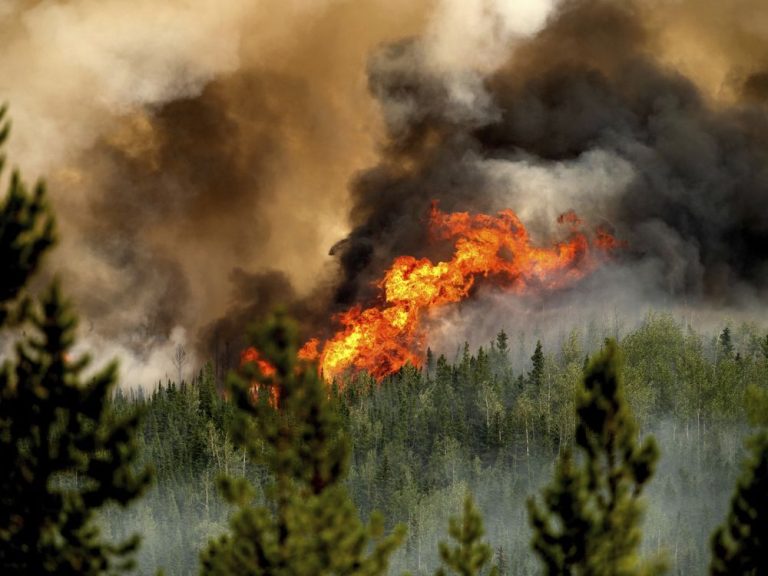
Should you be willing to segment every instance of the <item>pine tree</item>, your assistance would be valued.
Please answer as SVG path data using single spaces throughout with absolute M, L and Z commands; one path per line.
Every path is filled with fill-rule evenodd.
M 605 350 L 590 363 L 577 397 L 577 405 L 576 456 L 570 449 L 564 451 L 557 464 L 553 484 L 544 489 L 542 503 L 532 499 L 528 502 L 530 521 L 534 531 L 533 546 L 549 575 L 616 576 L 662 573 L 664 568 L 660 561 L 642 563 L 636 555 L 641 539 L 639 524 L 642 510 L 639 498 L 654 469 L 659 454 L 652 438 L 638 444 L 636 427 L 623 394 L 616 343 L 608 340 Z
M 534 353 L 531 357 L 532 364 L 532 368 L 529 374 L 529 383 L 537 390 L 542 387 L 544 379 L 544 356 L 541 341 L 538 339 Z
M 212 542 L 202 556 L 202 573 L 208 575 L 228 575 L 320 576 L 328 574 L 373 575 L 386 573 L 389 557 L 405 535 L 400 527 L 394 534 L 384 537 L 382 517 L 374 516 L 369 527 L 362 524 L 344 483 L 350 451 L 347 439 L 341 431 L 337 413 L 328 398 L 328 392 L 314 365 L 296 360 L 296 328 L 281 314 L 276 314 L 256 335 L 254 343 L 275 369 L 275 376 L 266 376 L 256 368 L 250 379 L 231 374 L 229 385 L 238 409 L 238 418 L 233 430 L 234 439 L 252 459 L 265 465 L 272 472 L 274 482 L 266 491 L 267 505 L 256 506 L 254 488 L 245 479 L 227 479 L 221 482 L 225 498 L 240 508 L 231 519 L 231 533 Z M 252 383 L 258 381 L 258 391 L 254 397 Z
M 42 184 L 30 195 L 16 173 L 11 177 L 9 193 L 0 207 L 0 256 L 3 273 L 0 277 L 0 328 L 20 325 L 24 330 L 16 345 L 15 358 L 5 358 L 0 369 L 0 481 L 0 565 L 3 574 L 81 574 L 90 575 L 115 573 L 131 566 L 130 553 L 137 547 L 137 537 L 119 544 L 104 542 L 94 519 L 95 511 L 108 503 L 126 504 L 138 496 L 148 484 L 148 472 L 134 473 L 138 451 L 134 439 L 137 423 L 135 415 L 119 419 L 108 409 L 117 367 L 113 364 L 83 382 L 82 375 L 89 362 L 87 357 L 75 358 L 71 352 L 77 320 L 54 282 L 37 304 L 24 290 L 45 251 L 53 242 L 53 219 L 47 209 Z M 0 131 L 0 141 L 7 136 L 7 127 Z
M 507 576 L 508 568 L 508 563 L 506 555 L 502 546 L 498 546 L 496 550 L 498 576 Z
M 29 304 L 29 299 L 24 293 L 24 286 L 37 269 L 43 255 L 54 243 L 54 221 L 48 209 L 45 197 L 45 189 L 42 183 L 35 184 L 31 195 L 17 172 L 13 171 L 6 198 L 0 205 L 0 264 L 2 272 L 0 276 L 0 328 L 9 322 L 20 323 L 23 319 L 25 310 Z M 10 133 L 10 124 L 4 121 L 6 110 L 3 106 L 0 110 L 0 151 Z M 0 175 L 2 175 L 6 157 L 0 153 Z
M 495 347 L 502 356 L 506 357 L 508 353 L 509 349 L 508 340 L 508 336 L 502 328 L 497 334 L 495 343 Z
M 479 576 L 491 561 L 493 554 L 492 548 L 482 541 L 484 534 L 482 518 L 469 494 L 465 497 L 463 514 L 462 518 L 451 518 L 449 522 L 449 535 L 456 541 L 456 545 L 452 547 L 447 543 L 441 542 L 439 546 L 440 556 L 444 566 L 436 570 L 436 576 L 447 576 L 447 574 L 455 574 L 459 576 Z M 498 567 L 490 567 L 489 576 L 498 576 Z
M 730 358 L 733 356 L 734 348 L 732 340 L 730 327 L 726 326 L 721 333 L 718 340 L 719 346 L 724 358 Z
M 713 576 L 738 575 L 751 576 L 768 576 L 768 555 L 766 551 L 768 544 L 768 432 L 762 431 L 751 439 L 751 457 L 746 463 L 732 500 L 730 510 L 724 525 L 718 528 L 712 537 L 712 558 L 709 572 Z
M 764 359 L 768 360 L 768 334 L 759 340 L 760 350 Z

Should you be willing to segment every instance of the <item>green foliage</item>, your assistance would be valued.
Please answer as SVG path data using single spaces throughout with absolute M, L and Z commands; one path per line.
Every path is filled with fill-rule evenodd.
M 718 341 L 723 358 L 732 358 L 734 351 L 734 347 L 732 339 L 730 327 L 726 326 L 721 333 L 719 337 Z
M 768 360 L 768 335 L 764 335 L 759 341 L 759 348 L 762 355 L 764 359 Z
M 542 386 L 544 377 L 544 363 L 545 361 L 541 341 L 538 339 L 534 353 L 531 357 L 532 368 L 529 374 L 529 381 L 532 386 L 539 389 Z
M 382 518 L 374 517 L 369 526 L 363 526 L 343 482 L 348 467 L 349 449 L 347 439 L 341 432 L 337 410 L 314 366 L 296 359 L 296 331 L 293 324 L 278 313 L 257 333 L 254 343 L 276 370 L 274 378 L 257 371 L 245 379 L 233 374 L 229 383 L 238 412 L 233 434 L 235 441 L 244 447 L 252 459 L 264 463 L 275 479 L 265 492 L 270 506 L 255 506 L 256 493 L 246 480 L 226 479 L 223 483 L 225 498 L 240 508 L 231 521 L 231 533 L 212 543 L 202 556 L 203 573 L 209 575 L 252 575 L 319 576 L 329 574 L 372 575 L 385 574 L 390 556 L 404 536 L 402 528 L 384 538 Z M 258 382 L 258 392 L 254 400 L 253 381 Z
M 43 183 L 36 183 L 31 195 L 15 170 L 11 176 L 7 194 L 0 204 L 0 294 L 0 326 L 5 325 L 8 320 L 22 321 L 29 302 L 29 298 L 20 298 L 22 290 L 30 277 L 37 269 L 44 253 L 54 243 L 54 220 L 47 206 Z M 4 119 L 6 110 L 3 106 L 0 110 L 0 150 L 9 134 L 10 126 Z M 0 154 L 0 174 L 1 176 L 6 158 Z
M 663 572 L 660 562 L 644 563 L 639 560 L 637 553 L 641 538 L 639 524 L 642 511 L 639 498 L 645 485 L 653 473 L 658 454 L 655 443 L 650 438 L 640 445 L 637 440 L 637 431 L 628 406 L 623 396 L 617 346 L 614 341 L 608 341 L 604 351 L 591 362 L 585 373 L 583 387 L 579 390 L 576 407 L 578 422 L 576 433 L 576 454 L 567 448 L 557 463 L 554 482 L 543 491 L 543 503 L 529 499 L 530 522 L 534 531 L 533 546 L 544 565 L 546 573 L 552 575 L 625 576 Z
M 482 518 L 469 493 L 465 498 L 462 518 L 451 518 L 449 524 L 449 535 L 456 541 L 456 545 L 452 547 L 447 543 L 441 542 L 439 547 L 441 559 L 444 566 L 436 571 L 436 576 L 446 576 L 450 573 L 459 576 L 480 576 L 493 557 L 492 547 L 482 541 L 484 533 Z M 492 567 L 488 573 L 489 576 L 498 576 L 498 567 Z
M 4 574 L 95 574 L 116 573 L 131 566 L 130 555 L 138 543 L 138 537 L 116 544 L 105 542 L 95 522 L 95 512 L 107 503 L 127 504 L 141 493 L 148 483 L 148 472 L 134 473 L 137 451 L 134 435 L 137 425 L 136 415 L 118 420 L 108 408 L 117 370 L 114 364 L 85 380 L 82 375 L 89 363 L 88 357 L 75 358 L 72 352 L 76 319 L 54 283 L 36 304 L 22 292 L 53 239 L 53 220 L 46 208 L 42 185 L 30 196 L 14 174 L 8 196 L 0 208 L 0 255 L 4 272 L 0 284 L 0 326 L 24 320 L 22 336 L 16 345 L 15 359 L 6 359 L 0 369 L 0 500 L 0 563 Z M 0 131 L 0 142 L 7 134 L 7 128 Z M 17 312 L 9 319 L 10 309 Z
M 768 508 L 768 432 L 762 431 L 750 440 L 751 457 L 745 464 L 743 473 L 738 482 L 725 523 L 717 529 L 712 538 L 712 559 L 709 573 L 714 576 L 738 575 L 753 576 L 764 576 L 768 575 Z

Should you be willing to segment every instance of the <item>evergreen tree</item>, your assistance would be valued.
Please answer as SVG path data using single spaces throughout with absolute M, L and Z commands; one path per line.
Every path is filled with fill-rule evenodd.
M 11 176 L 6 198 L 0 204 L 0 264 L 2 272 L 0 276 L 0 328 L 10 321 L 22 322 L 25 310 L 29 304 L 29 298 L 24 296 L 24 286 L 37 269 L 44 253 L 54 243 L 54 220 L 47 207 L 44 185 L 37 182 L 31 194 L 15 170 Z M 6 110 L 3 106 L 0 110 L 0 151 L 8 136 L 10 129 L 10 123 L 4 121 Z M 2 175 L 6 157 L 0 153 L 0 175 Z
M 15 359 L 5 358 L 0 369 L 0 489 L 0 566 L 3 574 L 79 574 L 92 575 L 118 572 L 131 566 L 130 554 L 138 544 L 137 537 L 118 544 L 104 542 L 94 519 L 95 511 L 110 502 L 126 504 L 138 496 L 148 484 L 148 472 L 134 473 L 138 450 L 134 441 L 137 424 L 135 415 L 120 420 L 108 409 L 117 367 L 113 364 L 84 382 L 81 375 L 89 363 L 88 357 L 76 358 L 72 355 L 76 320 L 55 283 L 36 305 L 23 291 L 45 251 L 53 242 L 53 219 L 47 209 L 42 184 L 29 194 L 16 173 L 11 177 L 9 194 L 0 207 L 0 255 L 3 273 L 0 277 L 0 328 L 23 322 L 24 331 L 16 346 Z M 7 135 L 7 127 L 0 131 L 0 141 Z
M 731 332 L 730 328 L 726 326 L 721 333 L 718 340 L 719 345 L 720 349 L 724 358 L 730 358 L 733 356 L 734 348 L 732 340 Z
M 389 557 L 405 535 L 401 527 L 391 536 L 383 537 L 383 520 L 375 515 L 368 527 L 363 525 L 347 492 L 344 479 L 348 467 L 349 445 L 341 431 L 337 413 L 328 398 L 328 392 L 314 365 L 296 360 L 296 328 L 279 313 L 257 332 L 254 343 L 276 370 L 273 376 L 266 375 L 255 368 L 249 380 L 232 374 L 228 382 L 240 414 L 232 431 L 236 442 L 246 450 L 251 458 L 266 465 L 275 479 L 266 492 L 268 506 L 256 506 L 254 489 L 243 479 L 224 479 L 222 486 L 226 500 L 240 507 L 231 521 L 231 532 L 211 543 L 202 556 L 202 573 L 208 575 L 228 575 L 320 576 L 328 574 L 373 575 L 386 573 Z M 257 383 L 258 391 L 254 394 L 253 382 Z
M 463 514 L 462 518 L 451 518 L 449 522 L 449 535 L 456 541 L 456 545 L 452 547 L 447 543 L 441 542 L 439 546 L 440 556 L 444 566 L 436 570 L 436 576 L 447 576 L 447 574 L 455 574 L 459 576 L 479 576 L 490 562 L 493 555 L 492 547 L 482 541 L 484 534 L 482 517 L 476 508 L 470 494 L 465 497 Z M 498 576 L 498 568 L 494 566 L 488 571 L 489 576 Z
M 569 449 L 564 451 L 556 466 L 554 483 L 544 489 L 542 504 L 533 499 L 528 502 L 531 525 L 534 531 L 533 546 L 548 575 L 617 576 L 659 573 L 664 569 L 660 562 L 644 563 L 636 557 L 641 538 L 639 525 L 641 513 L 639 498 L 645 485 L 652 475 L 659 454 L 652 438 L 638 445 L 636 427 L 623 394 L 617 348 L 613 341 L 607 341 L 605 350 L 590 363 L 577 397 L 577 410 L 576 455 Z
M 544 356 L 541 341 L 537 340 L 536 348 L 533 355 L 531 356 L 532 368 L 529 374 L 529 382 L 537 390 L 542 387 L 544 379 Z
M 503 547 L 499 546 L 496 550 L 498 576 L 507 576 L 508 570 L 508 563 L 506 555 L 504 551 Z
M 736 575 L 753 576 L 768 576 L 768 555 L 766 551 L 768 544 L 768 432 L 763 431 L 751 440 L 751 457 L 746 463 L 744 471 L 738 483 L 725 524 L 717 529 L 712 538 L 712 559 L 709 573 L 714 576 Z
M 496 337 L 495 346 L 498 351 L 502 356 L 507 356 L 509 349 L 509 341 L 508 336 L 502 328 L 498 333 Z

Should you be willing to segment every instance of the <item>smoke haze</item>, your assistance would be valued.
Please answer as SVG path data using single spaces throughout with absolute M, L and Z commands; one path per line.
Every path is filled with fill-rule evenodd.
M 231 1 L 15 0 L 0 6 L 0 98 L 10 104 L 14 127 L 8 156 L 30 177 L 46 176 L 64 238 L 49 265 L 63 275 L 83 314 L 86 342 L 102 354 L 118 354 L 131 369 L 130 386 L 172 372 L 169 350 L 180 344 L 197 350 L 199 358 L 234 358 L 246 323 L 276 304 L 286 304 L 300 315 L 309 334 L 330 330 L 330 314 L 377 297 L 373 283 L 397 255 L 441 256 L 429 242 L 425 216 L 433 199 L 446 211 L 491 211 L 512 207 L 540 241 L 551 239 L 557 215 L 573 208 L 592 226 L 605 225 L 630 246 L 616 263 L 566 293 L 543 295 L 533 304 L 481 290 L 476 301 L 436 318 L 436 339 L 454 338 L 486 316 L 517 310 L 588 310 L 590 302 L 611 302 L 618 311 L 653 305 L 736 310 L 765 302 L 768 251 L 768 6 L 759 0 L 529 1 L 495 0 Z

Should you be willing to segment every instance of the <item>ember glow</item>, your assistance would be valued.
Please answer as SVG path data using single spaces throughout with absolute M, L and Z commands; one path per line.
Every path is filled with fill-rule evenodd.
M 608 253 L 622 245 L 604 229 L 598 229 L 593 235 L 585 232 L 583 222 L 572 212 L 562 215 L 557 222 L 567 227 L 568 238 L 549 247 L 534 246 L 525 227 L 513 211 L 504 210 L 495 215 L 442 212 L 434 205 L 430 217 L 430 228 L 434 238 L 453 242 L 454 250 L 451 260 L 434 263 L 427 258 L 397 257 L 378 285 L 381 291 L 381 303 L 370 307 L 355 306 L 335 318 L 341 328 L 321 346 L 315 338 L 301 349 L 303 359 L 317 359 L 322 373 L 329 380 L 349 372 L 366 371 L 379 380 L 410 363 L 418 367 L 422 362 L 427 334 L 424 322 L 432 312 L 446 305 L 465 300 L 479 282 L 489 282 L 500 288 L 520 293 L 533 290 L 555 290 L 566 286 L 590 273 Z
M 254 347 L 249 347 L 241 353 L 240 360 L 240 365 L 245 366 L 251 364 L 255 365 L 259 372 L 261 377 L 268 381 L 272 381 L 277 372 L 276 368 L 270 363 L 266 359 L 262 358 L 260 352 Z M 270 403 L 276 407 L 279 405 L 279 398 L 280 394 L 277 386 L 270 383 Z M 261 384 L 258 380 L 254 380 L 251 385 L 251 391 L 254 397 L 257 398 Z

